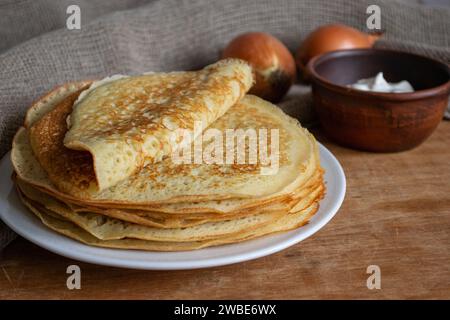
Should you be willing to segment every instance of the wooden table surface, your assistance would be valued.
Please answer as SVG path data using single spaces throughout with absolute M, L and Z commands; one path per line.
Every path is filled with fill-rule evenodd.
M 336 156 L 344 168 L 347 179 L 347 194 L 342 207 L 332 221 L 312 237 L 292 247 L 273 255 L 244 263 L 208 269 L 183 271 L 143 271 L 104 267 L 70 260 L 49 252 L 21 238 L 17 239 L 6 248 L 0 258 L 0 299 L 31 298 L 69 299 L 73 298 L 156 299 L 289 299 L 318 298 L 332 299 L 351 298 L 450 298 L 450 122 L 442 121 L 437 130 L 423 145 L 411 151 L 394 154 L 374 154 L 355 151 L 340 147 L 327 141 L 316 131 L 317 136 Z M 75 263 L 81 267 L 81 290 L 68 290 L 66 286 L 66 267 Z M 379 265 L 381 272 L 381 290 L 369 290 L 366 285 L 367 276 L 366 270 L 369 265 Z

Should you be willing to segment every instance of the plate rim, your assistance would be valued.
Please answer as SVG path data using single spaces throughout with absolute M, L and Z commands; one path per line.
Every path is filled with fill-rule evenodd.
M 7 194 L 0 194 L 0 218 L 4 223 L 18 234 L 29 241 L 49 251 L 67 258 L 89 263 L 106 266 L 134 269 L 155 270 L 182 270 L 208 268 L 233 264 L 256 259 L 276 253 L 294 245 L 308 238 L 323 228 L 336 215 L 344 200 L 346 192 L 346 179 L 344 171 L 341 165 L 334 155 L 324 146 L 318 142 L 321 157 L 327 158 L 327 163 L 334 167 L 333 173 L 337 181 L 332 182 L 338 186 L 338 193 L 333 196 L 334 201 L 328 211 L 322 218 L 307 225 L 287 232 L 274 235 L 269 235 L 259 238 L 238 243 L 190 251 L 174 252 L 158 252 L 122 249 L 104 248 L 90 246 L 60 234 L 42 225 L 33 225 L 41 231 L 41 235 L 31 233 L 21 229 L 13 220 L 8 219 L 8 215 L 3 212 L 4 202 L 12 208 L 22 213 L 30 224 L 42 223 L 23 206 L 25 212 L 11 204 Z M 258 241 L 264 241 L 272 237 L 282 237 L 286 238 L 264 246 L 248 251 L 216 257 L 193 260 L 156 261 L 141 259 L 125 259 L 115 256 L 119 252 L 126 253 L 135 252 L 139 255 L 147 256 L 156 255 L 174 255 L 178 254 L 195 256 L 200 252 L 207 250 L 221 250 L 228 247 L 237 247 Z M 12 169 L 9 150 L 0 161 L 0 173 L 3 177 L 3 170 L 9 170 L 8 175 L 10 175 Z M 71 242 L 73 246 L 90 251 L 101 251 L 104 255 L 96 255 L 92 253 L 82 251 L 71 251 L 66 244 Z M 1 185 L 0 190 L 6 189 L 10 191 L 13 186 L 11 179 L 7 177 Z M 63 243 L 50 241 L 44 242 L 44 238 L 52 238 L 59 239 Z M 328 191 L 321 203 L 329 196 Z M 111 255 L 105 255 L 108 251 Z

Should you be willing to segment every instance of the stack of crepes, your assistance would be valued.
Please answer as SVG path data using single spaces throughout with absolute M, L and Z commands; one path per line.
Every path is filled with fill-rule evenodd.
M 105 247 L 162 251 L 189 250 L 242 241 L 269 234 L 293 229 L 304 225 L 318 209 L 318 202 L 325 193 L 316 140 L 296 121 L 285 114 L 277 107 L 257 97 L 246 94 L 254 82 L 251 67 L 239 59 L 222 60 L 199 71 L 160 73 L 148 73 L 137 76 L 115 76 L 101 80 L 70 83 L 57 88 L 33 104 L 27 113 L 24 126 L 19 129 L 14 139 L 11 157 L 15 171 L 13 175 L 21 200 L 48 227 L 60 233 L 90 245 Z M 277 169 L 271 174 L 262 174 L 262 162 L 249 163 L 177 163 L 171 155 L 183 149 L 193 153 L 195 142 L 202 138 L 199 145 L 207 148 L 209 139 L 201 132 L 206 128 L 221 132 L 231 129 L 278 129 L 279 160 Z M 192 130 L 194 142 L 184 138 L 178 129 Z M 202 123 L 202 131 L 195 133 L 195 123 Z

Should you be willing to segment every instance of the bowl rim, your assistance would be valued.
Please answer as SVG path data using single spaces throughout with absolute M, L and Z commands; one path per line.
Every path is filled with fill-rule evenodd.
M 398 50 L 371 48 L 355 49 L 350 49 L 336 50 L 323 53 L 314 57 L 308 62 L 306 67 L 311 77 L 313 84 L 318 83 L 330 89 L 336 90 L 340 92 L 345 91 L 346 94 L 362 97 L 371 97 L 386 100 L 409 100 L 422 99 L 446 93 L 450 94 L 450 66 L 438 60 L 421 55 L 413 53 Z M 369 53 L 372 52 L 393 54 L 408 55 L 427 60 L 441 66 L 445 70 L 447 70 L 449 80 L 441 85 L 427 89 L 417 90 L 413 92 L 395 93 L 391 93 L 360 90 L 334 83 L 323 77 L 316 72 L 316 66 L 320 63 L 340 56 Z

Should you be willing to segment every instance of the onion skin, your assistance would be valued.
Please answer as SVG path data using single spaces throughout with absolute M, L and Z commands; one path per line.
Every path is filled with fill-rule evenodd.
M 311 58 L 317 55 L 330 51 L 348 49 L 367 48 L 371 48 L 375 42 L 380 36 L 380 34 L 374 34 L 372 35 L 361 32 L 359 30 L 340 24 L 331 24 L 329 25 L 321 26 L 309 34 L 299 47 L 296 53 L 296 63 L 299 69 L 304 73 L 305 67 Z
M 287 48 L 276 38 L 266 33 L 258 32 L 244 33 L 232 40 L 224 50 L 222 54 L 222 58 L 238 58 L 247 61 L 253 67 L 255 75 L 255 83 L 249 92 L 271 102 L 278 102 L 287 92 L 296 78 L 296 67 L 294 58 Z

